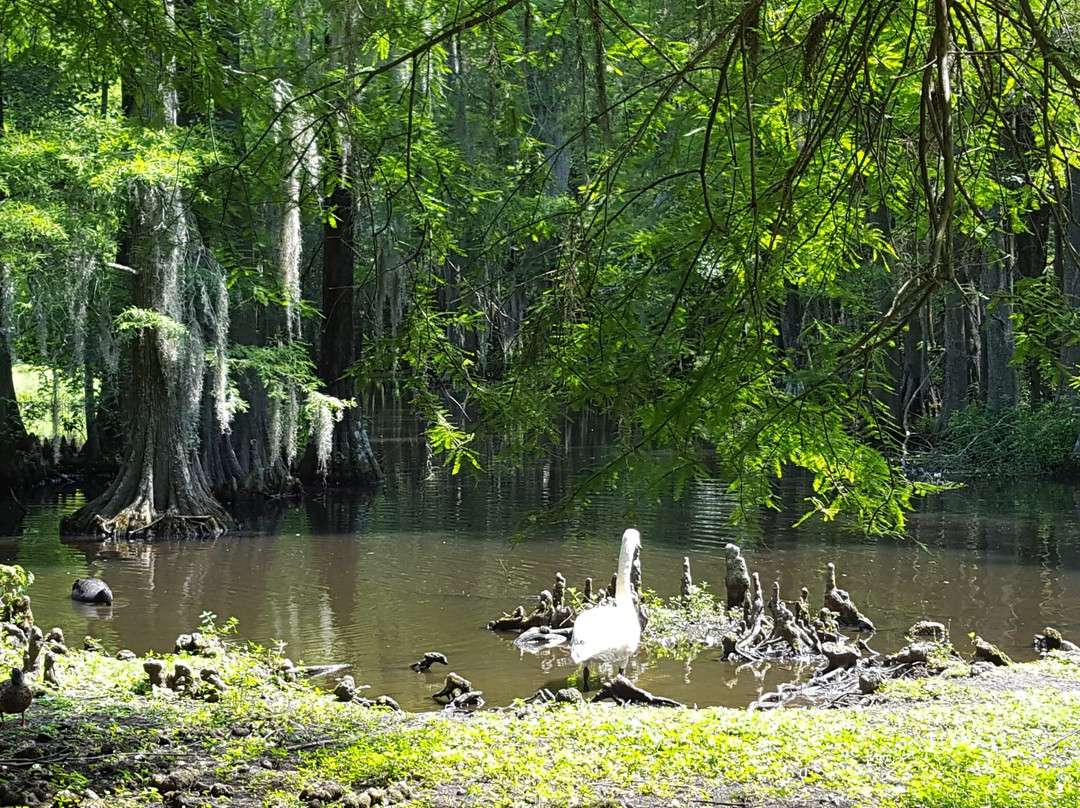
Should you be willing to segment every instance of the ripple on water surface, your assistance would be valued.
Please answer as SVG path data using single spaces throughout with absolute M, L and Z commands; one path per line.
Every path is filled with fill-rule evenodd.
M 32 592 L 38 623 L 62 626 L 73 644 L 86 634 L 101 638 L 109 649 L 170 650 L 177 634 L 198 626 L 204 611 L 238 619 L 241 637 L 265 645 L 284 641 L 287 655 L 311 664 L 345 662 L 373 694 L 387 693 L 410 709 L 429 709 L 448 669 L 469 678 L 493 705 L 546 688 L 563 686 L 575 669 L 562 647 L 531 655 L 483 627 L 487 621 L 522 604 L 530 608 L 539 589 L 550 588 L 557 570 L 579 588 L 588 574 L 602 587 L 615 569 L 623 502 L 599 498 L 581 523 L 510 545 L 523 515 L 559 494 L 559 475 L 539 462 L 516 475 L 501 475 L 476 484 L 456 478 L 392 481 L 375 498 L 332 490 L 291 510 L 261 513 L 258 532 L 234 532 L 212 542 L 104 545 L 96 541 L 67 543 L 58 538 L 59 517 L 81 504 L 80 495 L 52 493 L 30 504 L 30 513 L 0 509 L 0 561 L 23 564 L 38 576 Z M 835 524 L 810 523 L 792 531 L 803 491 L 795 480 L 783 488 L 784 512 L 763 514 L 752 538 L 742 538 L 745 557 L 767 586 L 778 579 L 785 598 L 794 599 L 803 585 L 820 604 L 825 564 L 835 561 L 842 585 L 880 628 L 870 644 L 885 652 L 901 646 L 903 630 L 917 619 L 935 619 L 951 625 L 954 643 L 966 650 L 968 631 L 978 632 L 1019 658 L 1031 658 L 1030 638 L 1051 623 L 1074 637 L 1080 633 L 1080 535 L 1072 488 L 1061 485 L 972 486 L 922 503 L 905 538 L 865 539 Z M 722 546 L 740 536 L 726 522 L 732 505 L 718 485 L 700 485 L 676 502 L 639 512 L 645 585 L 668 597 L 678 591 L 683 555 L 690 555 L 695 580 L 721 592 L 724 573 Z M 646 688 L 688 703 L 744 706 L 761 692 L 798 673 L 779 665 L 762 670 L 719 663 L 711 650 L 691 662 L 638 656 L 630 670 Z M 113 608 L 74 605 L 68 597 L 73 579 L 87 574 L 106 578 L 117 597 Z M 451 667 L 417 675 L 407 666 L 431 649 L 448 654 Z

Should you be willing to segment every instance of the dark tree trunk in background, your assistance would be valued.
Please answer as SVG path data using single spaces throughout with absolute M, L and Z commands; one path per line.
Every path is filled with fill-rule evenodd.
M 910 431 L 914 421 L 927 412 L 930 401 L 930 389 L 929 366 L 926 349 L 927 339 L 926 318 L 927 314 L 924 309 L 912 314 L 903 332 L 902 381 L 900 388 L 901 406 L 901 416 L 899 424 L 903 431 Z
M 334 216 L 334 225 L 329 218 L 324 226 L 322 247 L 323 257 L 322 300 L 323 324 L 320 336 L 319 374 L 327 394 L 345 400 L 356 398 L 356 384 L 350 373 L 358 358 L 354 312 L 355 276 L 355 223 L 353 195 L 344 182 L 336 182 L 326 201 L 326 208 Z M 334 425 L 332 449 L 327 476 L 338 482 L 375 483 L 381 479 L 381 470 L 373 453 L 363 421 L 363 411 L 358 401 L 356 406 L 346 408 L 341 419 Z M 300 471 L 304 479 L 319 477 L 313 441 L 309 441 Z M 338 176 L 346 177 L 339 150 L 336 157 Z
M 1010 366 L 1014 351 L 1014 338 L 1011 318 L 1012 310 L 1008 297 L 1012 292 L 1012 278 L 1005 254 L 1003 238 L 999 236 L 999 245 L 996 253 L 988 257 L 980 277 L 982 333 L 985 374 L 985 404 L 988 411 L 992 413 L 1017 405 L 1019 398 L 1017 375 L 1015 369 Z
M 11 354 L 7 336 L 0 326 L 0 484 L 8 486 L 36 482 L 36 479 L 27 479 L 30 470 L 25 463 L 25 453 L 31 449 L 31 443 L 19 411 L 14 388 Z M 0 277 L 0 297 L 3 293 L 3 279 Z M 0 312 L 4 302 L 0 301 Z
M 1012 217 L 1006 218 L 1007 249 L 1003 251 L 1011 260 L 1006 259 L 1010 290 L 1019 280 L 1040 278 L 1046 269 L 1050 210 L 1049 206 L 1043 206 L 1021 213 L 1021 227 L 1013 231 Z M 1043 155 L 1038 146 L 1034 123 L 1040 113 L 1031 103 L 1023 102 L 1013 109 L 1007 117 L 1006 125 L 1001 134 L 1004 159 L 1008 168 L 1005 182 L 1010 185 L 1018 184 L 1020 189 L 1034 186 L 1043 162 Z M 1040 378 L 1038 363 L 1033 356 L 1024 357 L 1020 373 L 1028 389 L 1029 405 L 1034 408 L 1043 401 L 1047 393 Z M 1017 307 L 1023 315 L 1025 304 L 1022 297 Z
M 13 463 L 12 449 L 25 446 L 28 437 L 18 407 L 14 385 L 11 347 L 6 328 L 6 323 L 12 301 L 8 300 L 9 271 L 7 267 L 0 267 L 0 445 L 5 451 L 1 452 L 4 456 L 0 463 L 0 482 L 13 483 L 17 477 Z M 4 97 L 2 84 L 0 84 L 0 137 L 4 136 Z M 0 61 L 0 77 L 2 77 L 2 61 Z M 0 201 L 4 200 L 4 194 L 0 191 Z
M 0 436 L 3 440 L 2 446 L 11 448 L 24 447 L 28 436 L 18 407 L 13 378 L 13 368 L 10 347 L 5 333 L 0 328 Z
M 249 370 L 236 380 L 240 395 L 247 404 L 247 409 L 234 415 L 230 432 L 223 434 L 211 401 L 204 402 L 203 465 L 215 493 L 225 501 L 252 496 L 290 497 L 301 494 L 298 481 L 292 476 L 271 436 L 270 398 L 255 370 Z M 280 308 L 244 307 L 238 311 L 231 324 L 232 339 L 240 345 L 265 345 L 265 333 L 273 333 L 276 327 L 283 327 Z
M 249 369 L 235 379 L 239 394 L 248 407 L 233 414 L 229 430 L 223 430 L 212 394 L 204 394 L 201 449 L 201 462 L 215 494 L 223 501 L 233 503 L 249 498 L 298 496 L 301 492 L 298 481 L 292 476 L 271 433 L 270 399 L 266 388 L 256 372 Z M 280 306 L 265 306 L 254 302 L 240 307 L 229 305 L 230 342 L 247 346 L 265 346 L 269 336 L 287 331 L 286 319 Z M 216 29 L 219 61 L 238 73 L 241 69 L 241 32 L 244 28 L 238 4 L 233 4 L 230 16 L 218 17 Z M 230 133 L 237 155 L 246 152 L 243 107 L 237 98 L 232 106 L 220 105 L 215 110 L 215 125 L 218 132 Z M 240 241 L 244 250 L 257 250 L 237 207 L 227 206 L 223 218 L 226 237 Z M 241 179 L 235 176 L 227 187 L 229 198 L 245 194 Z
M 13 378 L 12 348 L 6 328 L 6 323 L 12 302 L 8 300 L 9 278 L 9 268 L 0 266 L 0 483 L 8 485 L 37 482 L 44 475 L 38 471 L 41 465 L 41 456 L 30 458 L 32 446 L 18 407 Z M 4 103 L 3 84 L 0 80 L 0 138 L 4 132 Z M 0 201 L 4 200 L 4 194 L 0 191 Z M 0 60 L 0 79 L 3 65 Z
M 1067 177 L 1068 188 L 1067 223 L 1059 243 L 1058 263 L 1060 268 L 1062 293 L 1072 323 L 1080 317 L 1080 170 L 1069 166 Z M 1060 349 L 1059 358 L 1062 376 L 1059 385 L 1059 395 L 1068 396 L 1080 407 L 1080 397 L 1077 390 L 1071 383 L 1071 379 L 1080 373 L 1080 329 L 1066 327 Z M 1080 434 L 1071 452 L 1074 458 L 1080 457 Z
M 941 389 L 941 406 L 937 428 L 940 432 L 947 428 L 948 422 L 953 414 L 965 408 L 968 403 L 968 393 L 971 379 L 969 374 L 970 360 L 966 336 L 967 332 L 968 306 L 966 299 L 958 288 L 953 287 L 945 289 L 944 300 L 944 356 L 943 383 Z
M 351 100 L 347 93 L 328 100 L 332 109 L 321 143 L 326 172 L 323 180 L 328 191 L 323 198 L 324 218 L 322 245 L 321 307 L 323 319 L 320 333 L 317 369 L 326 394 L 344 401 L 353 400 L 332 427 L 329 458 L 319 459 L 318 439 L 309 440 L 298 470 L 301 479 L 369 484 L 377 483 L 383 475 L 370 445 L 352 371 L 358 360 L 359 327 L 354 311 L 357 294 L 356 264 L 357 246 L 356 203 L 352 185 L 361 173 L 357 168 L 345 110 Z M 341 67 L 350 74 L 357 68 L 353 61 L 363 46 L 364 35 L 357 29 L 366 10 L 361 5 L 344 4 L 341 15 L 328 20 L 331 26 L 325 37 L 330 67 Z
M 1051 212 L 1048 205 L 1029 212 L 1023 216 L 1025 230 L 1015 233 L 1013 237 L 1015 260 L 1014 278 L 1036 279 L 1045 273 L 1047 266 L 1047 248 Z M 1022 373 L 1028 389 L 1030 405 L 1033 409 L 1049 398 L 1052 394 L 1041 377 L 1038 361 L 1035 357 L 1026 357 L 1023 362 Z
M 601 142 L 604 148 L 608 148 L 611 140 L 611 130 L 608 112 L 609 103 L 606 79 L 607 62 L 604 41 L 604 23 L 602 17 L 600 3 L 596 0 L 588 0 L 588 13 L 591 26 L 591 35 L 593 50 L 593 66 L 596 100 L 596 119 L 600 130 Z
M 874 387 L 873 395 L 884 404 L 888 411 L 893 429 L 902 429 L 904 422 L 904 410 L 903 387 L 904 367 L 901 348 L 902 340 L 892 340 L 890 344 L 882 349 L 882 380 Z M 868 211 L 866 218 L 866 226 L 879 230 L 886 244 L 892 242 L 891 214 L 889 210 L 883 202 Z M 877 295 L 879 310 L 883 313 L 889 309 L 896 291 L 891 281 L 882 280 Z M 877 257 L 881 267 L 887 271 L 887 278 L 894 278 L 893 260 L 889 251 L 881 251 Z M 867 266 L 872 266 L 873 255 L 866 257 Z
M 1072 318 L 1080 318 L 1080 169 L 1070 167 L 1068 171 L 1068 219 L 1061 245 L 1059 259 L 1063 297 Z M 1068 383 L 1069 378 L 1080 373 L 1080 332 L 1074 328 L 1068 330 L 1063 338 L 1059 356 L 1063 375 L 1060 392 L 1076 396 L 1076 389 Z
M 801 348 L 801 342 L 803 319 L 805 308 L 797 287 L 792 283 L 785 281 L 785 296 L 778 337 L 779 347 L 783 354 L 790 364 L 792 371 L 797 371 L 803 368 L 805 363 Z M 796 385 L 793 379 L 788 382 L 788 392 L 792 394 L 799 394 L 802 389 L 795 389 Z
M 980 344 L 978 337 L 978 306 L 970 285 L 973 275 L 972 265 L 982 254 L 971 240 L 958 239 L 955 260 L 957 285 L 944 287 L 942 306 L 942 346 L 944 353 L 942 365 L 941 406 L 936 427 L 938 432 L 946 432 L 950 417 L 970 405 L 976 396 L 981 375 L 979 364 Z

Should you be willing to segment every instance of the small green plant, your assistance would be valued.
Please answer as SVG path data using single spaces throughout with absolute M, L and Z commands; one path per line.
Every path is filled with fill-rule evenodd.
M 219 626 L 217 623 L 217 615 L 210 611 L 203 611 L 200 616 L 200 632 L 208 637 L 221 637 L 238 633 L 239 620 L 235 616 L 231 617 L 223 624 Z
M 677 596 L 664 600 L 651 590 L 643 591 L 642 602 L 649 616 L 649 621 L 645 635 L 645 643 L 653 654 L 683 659 L 692 658 L 724 632 L 723 628 L 734 619 L 725 609 L 724 605 L 713 597 L 706 583 L 694 586 L 687 597 Z

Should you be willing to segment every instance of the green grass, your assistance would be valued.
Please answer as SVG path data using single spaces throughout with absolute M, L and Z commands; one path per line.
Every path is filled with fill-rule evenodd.
M 230 687 L 217 704 L 148 687 L 140 660 L 124 662 L 84 651 L 62 658 L 62 688 L 38 699 L 28 715 L 32 726 L 0 732 L 0 744 L 16 744 L 44 733 L 82 751 L 57 756 L 47 773 L 53 791 L 91 787 L 117 808 L 160 804 L 161 796 L 151 785 L 155 773 L 194 762 L 223 782 L 239 782 L 247 803 L 297 807 L 304 787 L 332 780 L 353 791 L 406 780 L 421 804 L 529 805 L 682 804 L 695 799 L 803 804 L 809 795 L 886 808 L 1023 808 L 1080 804 L 1080 692 L 1063 680 L 1080 680 L 1080 667 L 1054 659 L 995 671 L 982 680 L 955 678 L 893 682 L 884 687 L 876 706 L 837 710 L 793 709 L 754 713 L 732 709 L 678 710 L 591 705 L 525 706 L 461 717 L 438 714 L 408 715 L 336 702 L 330 694 L 276 676 L 277 657 L 261 648 L 189 660 L 195 669 L 212 664 Z M 17 652 L 0 649 L 0 666 L 18 661 Z

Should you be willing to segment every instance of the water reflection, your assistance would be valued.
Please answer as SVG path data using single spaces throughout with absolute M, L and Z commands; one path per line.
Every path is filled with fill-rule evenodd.
M 296 508 L 263 508 L 241 516 L 248 528 L 211 542 L 107 545 L 99 542 L 61 542 L 58 519 L 83 501 L 77 492 L 54 493 L 21 509 L 0 503 L 0 561 L 21 563 L 38 575 L 32 593 L 39 624 L 62 626 L 73 644 L 86 634 L 102 639 L 109 650 L 170 650 L 177 635 L 199 625 L 204 612 L 238 618 L 242 637 L 267 646 L 282 641 L 292 659 L 313 664 L 347 662 L 355 679 L 413 709 L 430 709 L 446 670 L 455 670 L 481 689 L 490 704 L 503 704 L 543 687 L 560 688 L 574 669 L 564 648 L 529 654 L 483 628 L 486 621 L 531 599 L 561 571 L 571 586 L 581 586 L 586 575 L 605 582 L 613 571 L 628 502 L 598 496 L 584 513 L 567 525 L 539 530 L 527 543 L 509 545 L 525 514 L 563 496 L 577 471 L 601 455 L 581 423 L 567 428 L 583 449 L 480 479 L 423 473 L 424 445 L 406 424 L 380 447 L 395 474 L 378 494 L 333 489 L 316 492 Z M 903 629 L 922 618 L 950 623 L 954 642 L 966 651 L 968 632 L 978 632 L 1019 658 L 1031 658 L 1030 638 L 1051 623 L 1072 637 L 1080 636 L 1080 491 L 1069 485 L 976 485 L 923 502 L 905 539 L 866 539 L 837 524 L 808 523 L 796 531 L 790 528 L 810 490 L 796 479 L 782 482 L 783 511 L 762 513 L 754 534 L 727 526 L 732 503 L 718 484 L 692 486 L 679 502 L 632 503 L 643 535 L 645 584 L 665 596 L 678 592 L 682 556 L 691 556 L 695 581 L 723 589 L 723 543 L 736 539 L 767 587 L 776 579 L 789 600 L 805 585 L 819 605 L 826 562 L 836 562 L 843 587 L 880 628 L 871 645 L 886 652 L 901 646 Z M 745 706 L 762 691 L 807 671 L 722 664 L 711 651 L 692 661 L 636 659 L 631 668 L 644 688 L 690 703 Z M 117 596 L 112 609 L 74 604 L 67 598 L 74 578 L 102 576 Z M 447 654 L 451 667 L 417 675 L 407 665 L 433 649 Z

